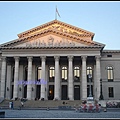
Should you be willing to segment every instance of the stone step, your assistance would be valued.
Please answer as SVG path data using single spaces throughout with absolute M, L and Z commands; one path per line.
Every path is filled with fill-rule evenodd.
M 60 100 L 56 101 L 52 100 L 43 100 L 45 101 L 37 100 L 38 101 L 32 100 L 26 100 L 28 101 L 24 102 L 24 106 L 27 107 L 35 107 L 33 108 L 37 107 L 35 108 L 40 107 L 52 107 L 65 106 L 69 106 L 73 107 L 77 105 L 81 104 L 81 100 L 73 100 L 75 101 L 69 100 Z M 17 101 L 13 100 L 13 105 L 14 107 L 18 107 L 21 106 L 21 101 L 19 100 L 15 100 Z M 10 100 L 5 100 L 0 104 L 1 108 L 3 106 L 9 106 L 9 104 Z

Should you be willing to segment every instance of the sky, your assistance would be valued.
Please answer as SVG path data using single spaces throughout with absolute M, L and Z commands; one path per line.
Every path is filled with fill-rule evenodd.
M 56 6 L 60 16 L 61 17 L 57 16 L 57 20 L 77 27 L 94 33 L 95 34 L 93 40 L 100 43 L 105 44 L 105 50 L 120 50 L 120 2 L 118 1 L 89 1 L 91 2 L 85 1 L 14 1 L 16 2 L 10 1 L 0 1 L 0 44 L 1 44 L 14 40 L 18 38 L 17 34 L 19 34 L 23 32 L 41 25 L 51 21 L 55 20 Z

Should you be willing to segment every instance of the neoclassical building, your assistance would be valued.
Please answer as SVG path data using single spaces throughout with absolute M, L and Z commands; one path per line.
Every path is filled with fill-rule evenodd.
M 93 40 L 95 34 L 91 32 L 71 25 L 57 20 L 54 20 L 49 22 L 31 29 L 22 33 L 18 34 L 18 38 L 9 42 L 0 45 L 0 97 L 10 100 L 10 99 L 21 98 L 26 98 L 30 100 L 37 98 L 37 99 L 54 100 L 56 99 L 61 100 L 81 100 L 86 99 L 91 96 L 95 99 L 99 100 L 101 92 L 105 100 L 115 100 L 120 99 L 120 50 L 104 50 L 105 44 L 100 43 Z

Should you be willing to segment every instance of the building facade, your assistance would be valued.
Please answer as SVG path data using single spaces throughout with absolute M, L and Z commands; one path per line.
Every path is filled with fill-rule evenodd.
M 95 34 L 91 32 L 68 24 L 57 20 L 54 20 L 24 32 L 18 34 L 18 39 L 16 39 L 6 43 L 0 45 L 0 91 L 0 97 L 10 100 L 10 99 L 21 98 L 26 98 L 29 100 L 33 99 L 33 100 L 37 99 L 54 100 L 82 100 L 86 99 L 91 96 L 95 99 L 99 100 L 101 93 L 102 93 L 104 100 L 113 100 L 120 99 L 120 93 L 119 95 L 120 87 L 120 50 L 104 50 L 105 44 L 99 43 L 93 40 Z

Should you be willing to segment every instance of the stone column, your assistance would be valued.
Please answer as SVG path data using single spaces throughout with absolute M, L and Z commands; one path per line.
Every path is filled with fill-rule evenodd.
M 23 65 L 20 65 L 19 68 L 19 98 L 23 98 L 24 92 L 24 87 L 22 83 L 23 79 L 24 81 L 23 77 L 24 71 L 23 73 L 24 70 Z
M 82 60 L 82 74 L 81 87 L 82 100 L 86 100 L 87 98 L 87 80 L 86 67 L 86 60 L 87 56 L 81 56 Z
M 73 56 L 68 56 L 69 62 L 69 70 L 68 74 L 69 72 L 68 79 L 68 96 L 69 100 L 74 100 L 74 90 L 73 77 Z
M 42 62 L 42 67 L 41 65 L 42 69 L 41 80 L 41 99 L 44 98 L 45 100 L 45 89 L 46 91 L 45 86 L 45 63 L 46 57 L 45 56 L 41 56 Z
M 59 56 L 55 56 L 54 59 L 55 57 L 55 82 L 54 86 L 55 90 L 54 95 L 54 101 L 55 99 L 60 100 L 60 95 L 59 97 L 60 93 L 60 90 L 59 92 L 60 86 L 60 77 L 59 64 Z
M 28 80 L 27 89 L 27 99 L 30 100 L 31 100 L 32 94 L 31 95 L 32 89 L 31 85 L 32 86 L 31 84 L 32 80 L 32 57 L 27 57 L 28 59 L 28 78 L 27 82 Z
M 96 94 L 95 99 L 98 100 L 99 100 L 100 94 L 100 80 L 101 76 L 100 65 L 100 56 L 95 56 L 96 58 L 96 79 L 95 83 L 96 89 Z
M 7 73 L 6 78 L 6 99 L 10 100 L 11 90 L 11 67 L 12 69 L 11 65 L 8 65 L 7 63 L 7 70 L 6 75 Z
M 4 57 L 2 57 L 2 62 L 1 75 L 1 97 L 5 98 L 5 86 L 6 72 L 6 58 Z
M 19 72 L 19 57 L 14 57 L 15 61 L 15 65 L 14 78 L 14 86 L 13 99 L 17 98 L 18 96 L 18 86 Z

